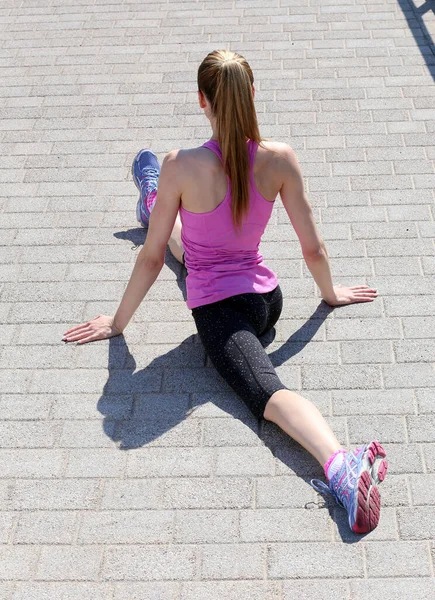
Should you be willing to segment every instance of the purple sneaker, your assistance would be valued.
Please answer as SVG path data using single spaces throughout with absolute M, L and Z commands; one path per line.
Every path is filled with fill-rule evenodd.
M 329 486 L 317 479 L 311 480 L 311 484 L 318 492 L 332 495 L 338 504 L 347 510 L 349 518 L 349 524 L 353 532 L 360 534 L 373 530 L 378 524 L 380 516 L 380 496 L 377 485 L 384 480 L 387 472 L 388 464 L 385 458 L 385 451 L 379 442 L 374 441 L 362 446 L 351 452 L 345 454 L 343 463 L 339 470 L 329 481 Z
M 148 227 L 150 215 L 156 201 L 157 193 L 158 180 L 160 172 L 160 166 L 157 157 L 151 150 L 143 149 L 136 156 L 132 164 L 132 175 L 134 182 L 140 193 L 139 199 L 137 203 L 136 212 L 136 217 L 139 223 L 144 227 Z

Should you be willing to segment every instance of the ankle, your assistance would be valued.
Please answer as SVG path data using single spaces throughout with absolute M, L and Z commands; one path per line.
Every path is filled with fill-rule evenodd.
M 324 473 L 329 482 L 333 476 L 338 470 L 342 463 L 344 459 L 346 452 L 343 448 L 340 448 L 330 456 L 329 460 L 324 464 Z

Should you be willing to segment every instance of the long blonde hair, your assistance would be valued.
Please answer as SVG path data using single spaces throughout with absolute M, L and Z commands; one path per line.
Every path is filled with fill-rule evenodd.
M 260 144 L 261 140 L 252 92 L 252 85 L 254 81 L 252 70 L 244 57 L 237 53 L 227 50 L 215 50 L 207 55 L 198 68 L 198 87 L 210 102 L 213 115 L 216 119 L 217 136 L 223 159 L 224 169 L 231 182 L 232 202 L 232 217 L 235 225 L 238 229 L 249 209 L 249 160 L 247 144 L 247 138 Z

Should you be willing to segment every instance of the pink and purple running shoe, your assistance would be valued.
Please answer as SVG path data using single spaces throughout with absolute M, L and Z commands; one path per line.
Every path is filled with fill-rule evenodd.
M 380 516 L 380 495 L 377 485 L 384 480 L 387 472 L 388 465 L 385 451 L 379 441 L 374 441 L 362 446 L 351 452 L 346 453 L 342 464 L 338 471 L 331 479 L 328 485 L 317 479 L 311 480 L 311 484 L 315 490 L 321 493 L 331 495 L 335 498 L 336 502 L 347 510 L 349 517 L 349 524 L 353 532 L 360 534 L 366 533 L 373 530 L 378 524 Z
M 137 155 L 133 161 L 132 168 L 132 174 L 134 182 L 139 191 L 139 198 L 136 209 L 136 217 L 138 222 L 144 227 L 148 227 L 150 215 L 156 201 L 157 193 L 158 180 L 160 172 L 160 166 L 156 155 L 150 149 L 143 149 Z

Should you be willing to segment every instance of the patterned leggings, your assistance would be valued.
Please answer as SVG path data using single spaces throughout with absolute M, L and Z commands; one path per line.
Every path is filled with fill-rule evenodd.
M 262 418 L 266 405 L 272 394 L 281 389 L 287 389 L 280 380 L 268 356 L 259 340 L 259 336 L 263 335 L 275 325 L 281 313 L 283 300 L 281 290 L 278 285 L 273 291 L 261 294 L 255 293 L 247 293 L 230 297 L 217 302 L 192 309 L 192 312 L 200 338 L 216 370 L 241 398 L 256 417 Z

